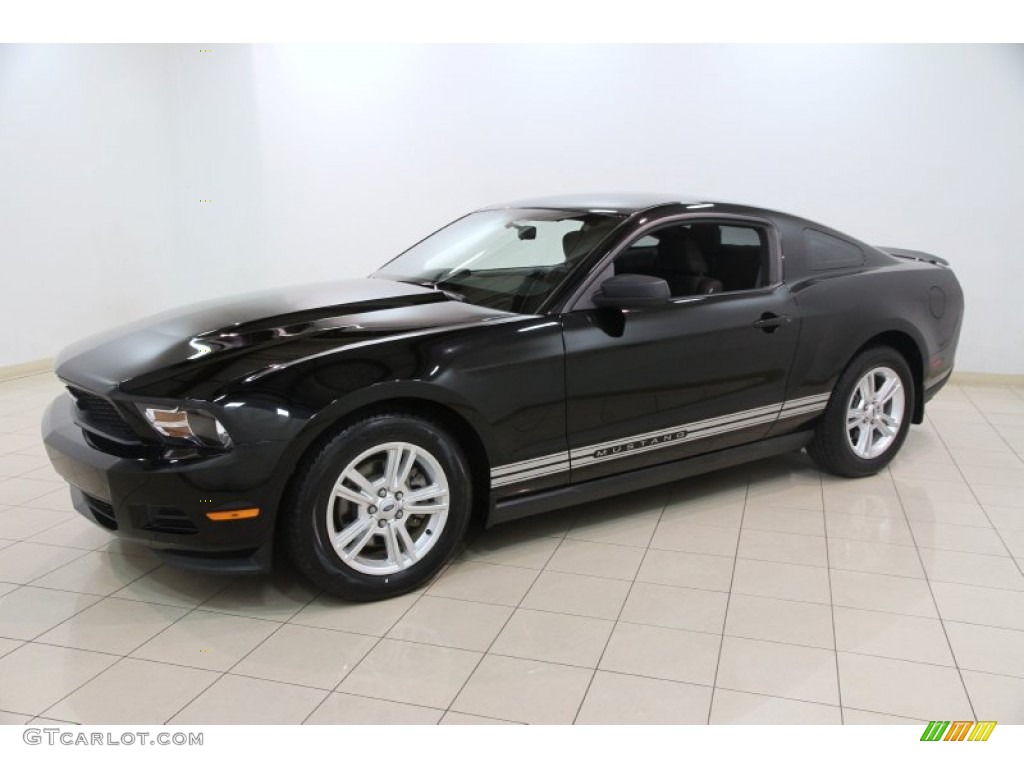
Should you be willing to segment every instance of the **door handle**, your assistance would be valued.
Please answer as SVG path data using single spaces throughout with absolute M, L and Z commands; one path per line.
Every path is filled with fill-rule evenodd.
M 787 315 L 778 315 L 768 312 L 764 312 L 759 319 L 753 323 L 753 327 L 758 328 L 767 333 L 773 333 L 779 327 L 790 322 L 791 318 Z

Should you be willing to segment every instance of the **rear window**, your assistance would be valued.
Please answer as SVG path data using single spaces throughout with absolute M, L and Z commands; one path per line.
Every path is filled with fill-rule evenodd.
M 804 238 L 808 267 L 813 270 L 823 270 L 838 269 L 863 265 L 865 258 L 863 251 L 854 244 L 836 237 L 811 229 L 804 229 Z

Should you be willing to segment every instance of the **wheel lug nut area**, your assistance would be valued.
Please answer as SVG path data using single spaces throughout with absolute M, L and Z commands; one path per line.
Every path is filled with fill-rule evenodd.
M 378 510 L 376 506 L 370 506 L 368 510 L 369 514 L 376 514 Z
M 387 496 L 387 490 L 383 488 L 381 488 L 378 492 L 378 496 L 382 498 Z
M 387 525 L 387 521 L 383 519 L 382 519 L 378 521 L 378 526 L 382 528 L 386 526 Z

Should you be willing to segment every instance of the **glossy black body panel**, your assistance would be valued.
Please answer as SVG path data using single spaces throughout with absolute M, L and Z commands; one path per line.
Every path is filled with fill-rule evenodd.
M 409 411 L 429 416 L 458 437 L 473 464 L 478 508 L 492 522 L 547 508 L 571 488 L 611 492 L 616 486 L 656 481 L 803 443 L 848 361 L 866 344 L 881 341 L 903 350 L 919 380 L 918 421 L 925 399 L 940 389 L 952 369 L 963 309 L 963 295 L 952 270 L 932 256 L 893 249 L 895 256 L 803 219 L 758 208 L 658 195 L 547 198 L 516 203 L 515 207 L 618 212 L 624 221 L 569 272 L 537 315 L 521 315 L 463 303 L 438 290 L 375 278 L 265 292 L 165 313 L 72 345 L 57 359 L 57 376 L 78 389 L 104 399 L 137 440 L 120 441 L 63 396 L 48 410 L 43 429 L 51 461 L 77 491 L 78 508 L 96 520 L 84 494 L 112 507 L 119 533 L 189 557 L 203 555 L 209 568 L 238 556 L 264 568 L 287 484 L 307 451 L 344 421 L 372 411 Z M 589 300 L 620 249 L 663 222 L 745 222 L 769 232 L 771 243 L 763 287 L 674 300 L 663 306 L 597 310 Z M 220 420 L 235 443 L 227 452 L 168 445 L 149 426 L 138 409 L 148 406 L 192 408 Z M 804 248 L 808 228 L 840 238 L 864 252 L 863 264 L 842 269 L 817 269 Z M 196 532 L 153 531 L 151 508 L 175 508 Z M 260 507 L 258 519 L 210 523 L 208 510 Z
M 569 313 L 564 317 L 570 446 L 574 451 L 639 434 L 668 430 L 783 402 L 800 324 L 793 320 L 769 334 L 752 325 L 767 311 L 793 317 L 792 301 L 784 290 L 769 290 L 722 294 L 677 301 L 662 307 L 623 311 L 602 309 Z M 576 468 L 575 451 L 572 482 L 580 482 L 760 439 L 772 424 L 760 421 L 726 433 L 688 441 L 686 436 L 668 447 L 642 452 L 634 447 L 632 455 Z

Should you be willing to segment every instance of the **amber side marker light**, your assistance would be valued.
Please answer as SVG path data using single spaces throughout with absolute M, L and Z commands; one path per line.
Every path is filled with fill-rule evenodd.
M 249 508 L 245 509 L 207 512 L 206 515 L 211 521 L 227 521 L 243 519 L 251 519 L 259 516 L 260 512 L 260 508 Z

